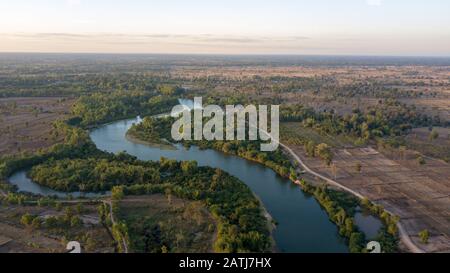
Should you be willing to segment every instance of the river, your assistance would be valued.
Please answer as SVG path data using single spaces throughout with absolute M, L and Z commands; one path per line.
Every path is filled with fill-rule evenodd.
M 92 139 L 99 149 L 115 153 L 124 151 L 143 160 L 158 160 L 162 157 L 179 160 L 196 160 L 200 166 L 207 166 L 220 168 L 238 178 L 250 187 L 253 192 L 261 199 L 265 207 L 278 224 L 274 232 L 274 237 L 279 250 L 285 252 L 347 252 L 347 246 L 339 235 L 336 226 L 330 222 L 326 213 L 321 208 L 314 198 L 307 197 L 300 188 L 287 179 L 283 179 L 270 169 L 260 165 L 235 156 L 229 156 L 214 150 L 201 150 L 195 146 L 187 150 L 179 144 L 176 150 L 162 150 L 158 148 L 130 142 L 126 139 L 125 134 L 132 124 L 138 122 L 138 118 L 113 123 L 94 130 L 91 134 Z
M 277 222 L 277 226 L 273 233 L 277 248 L 280 252 L 301 253 L 344 253 L 349 251 L 344 240 L 339 236 L 337 227 L 329 220 L 328 216 L 315 199 L 304 194 L 301 189 L 290 181 L 279 176 L 272 170 L 259 164 L 234 156 L 230 156 L 214 150 L 201 150 L 195 146 L 187 150 L 180 145 L 176 145 L 177 149 L 167 150 L 149 146 L 144 144 L 133 143 L 126 139 L 126 132 L 133 123 L 139 122 L 139 117 L 115 122 L 105 125 L 91 131 L 90 136 L 100 150 L 116 153 L 124 151 L 142 160 L 158 160 L 162 157 L 179 160 L 196 160 L 200 166 L 207 166 L 220 168 L 240 179 L 259 197 L 266 209 Z M 16 173 L 9 178 L 10 182 L 18 186 L 19 190 L 45 195 L 67 196 L 67 194 L 54 191 L 36 184 L 26 177 L 26 171 Z M 358 213 L 357 218 L 361 229 L 367 228 L 370 232 L 374 233 L 373 224 L 375 220 Z M 80 193 L 72 193 L 74 197 L 84 195 Z M 88 194 L 87 197 L 92 197 L 97 195 Z

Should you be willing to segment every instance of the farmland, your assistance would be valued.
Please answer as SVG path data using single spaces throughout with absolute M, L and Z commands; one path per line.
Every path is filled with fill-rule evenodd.
M 6 54 L 0 56 L 0 144 L 1 166 L 8 175 L 8 160 L 37 155 L 44 156 L 49 148 L 52 152 L 50 158 L 43 156 L 35 167 L 41 165 L 41 177 L 35 181 L 59 190 L 89 190 L 110 190 L 117 181 L 122 167 L 113 166 L 108 173 L 102 168 L 111 164 L 110 158 L 99 151 L 92 144 L 87 130 L 117 120 L 169 111 L 179 98 L 203 97 L 205 104 L 279 104 L 282 112 L 281 140 L 298 154 L 311 169 L 359 193 L 398 216 L 415 244 L 427 252 L 449 252 L 450 167 L 449 162 L 450 62 L 446 59 L 373 58 L 351 57 L 347 59 L 314 57 L 202 56 L 134 56 L 90 55 L 86 56 L 33 54 L 14 58 Z M 205 202 L 172 196 L 169 203 L 167 195 L 127 196 L 120 204 L 121 219 L 129 225 L 132 245 L 135 252 L 210 252 L 218 229 L 209 208 L 205 212 Z M 0 243 L 7 242 L 1 251 L 60 252 L 65 235 L 87 235 L 83 227 L 49 230 L 44 227 L 33 229 L 20 223 L 21 217 L 27 213 L 43 217 L 47 214 L 62 217 L 64 213 L 53 207 L 25 206 L 16 204 L 2 206 L 0 217 L 3 232 Z M 297 175 L 288 160 L 283 160 L 281 152 L 254 157 L 258 152 L 252 144 L 215 146 L 215 148 L 266 165 L 284 177 Z M 104 228 L 97 224 L 94 236 L 104 239 L 105 244 L 93 244 L 92 252 L 117 251 Z M 222 240 L 221 251 L 236 250 L 226 243 L 242 225 L 232 210 L 226 212 L 234 225 Z M 159 229 L 161 236 L 146 246 L 138 243 L 154 229 Z M 299 177 L 317 186 L 324 182 L 309 174 L 298 173 Z M 54 144 L 64 144 L 63 162 L 52 159 L 60 150 L 52 150 Z M 425 230 L 430 232 L 429 243 L 422 242 L 418 234 Z M 207 182 L 212 172 L 200 178 L 195 177 L 188 183 Z M 253 249 L 265 249 L 268 233 L 264 230 L 261 245 Z M 86 188 L 77 177 L 88 177 L 92 187 Z M 84 172 L 99 163 L 94 176 L 90 177 Z M 142 175 L 140 183 L 149 183 L 157 180 Z M 132 160 L 122 154 L 113 159 L 118 162 Z M 179 174 L 172 182 L 176 184 L 189 176 Z M 255 203 L 255 214 L 262 228 L 263 221 Z M 16 191 L 5 180 L 1 189 Z M 199 215 L 199 221 L 188 218 L 185 214 Z M 99 217 L 91 207 L 90 218 Z M 200 194 L 189 188 L 193 196 Z M 211 147 L 210 143 L 203 143 L 203 147 Z M 168 226 L 178 227 L 178 233 Z M 137 182 L 126 180 L 130 186 Z M 247 235 L 241 238 L 247 243 Z
M 447 163 L 437 160 L 427 160 L 426 165 L 419 165 L 414 154 L 410 151 L 406 151 L 404 155 L 390 158 L 371 148 L 351 148 L 334 150 L 334 159 L 331 167 L 325 165 L 321 159 L 307 157 L 301 146 L 294 151 L 302 157 L 310 168 L 336 181 L 345 186 L 358 192 L 397 215 L 406 227 L 408 233 L 418 245 L 431 252 L 443 252 L 449 251 L 449 214 L 448 209 L 450 205 L 450 169 Z M 418 236 L 419 232 L 425 229 L 431 232 L 430 243 L 426 245 L 420 243 Z
M 65 98 L 58 98 L 38 97 L 34 98 L 15 97 L 11 98 L 0 98 L 0 154 L 4 155 L 13 154 L 18 154 L 22 152 L 33 152 L 39 149 L 47 148 L 61 141 L 64 136 L 52 134 L 53 128 L 53 123 L 57 120 L 61 120 L 69 116 L 71 106 L 74 100 Z

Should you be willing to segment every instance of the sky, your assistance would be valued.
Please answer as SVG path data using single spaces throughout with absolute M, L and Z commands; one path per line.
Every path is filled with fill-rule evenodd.
M 242 54 L 362 55 L 407 56 L 450 56 L 450 1 L 446 0 L 223 0 L 0 0 L 0 52 L 148 53 Z

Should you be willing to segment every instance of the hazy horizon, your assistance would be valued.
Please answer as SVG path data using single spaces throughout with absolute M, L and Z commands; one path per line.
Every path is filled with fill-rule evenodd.
M 388 58 L 411 59 L 415 58 L 434 59 L 450 59 L 450 55 L 379 55 L 372 55 L 368 54 L 364 55 L 348 54 L 317 54 L 273 53 L 254 53 L 256 54 L 248 53 L 186 53 L 182 52 L 178 53 L 170 53 L 163 52 L 159 53 L 151 52 L 123 52 L 125 53 L 117 52 L 65 52 L 63 51 L 59 52 L 19 51 L 0 51 L 0 55 L 21 55 L 19 54 L 28 55 L 110 55 L 125 56 L 129 55 L 158 56 L 200 56 L 237 57 L 313 57 L 324 58 L 328 57 L 333 58 L 333 57 L 346 58 Z
M 335 1 L 329 0 L 307 1 L 240 1 L 232 0 L 225 2 L 198 0 L 189 1 L 173 0 L 169 1 L 69 0 L 56 0 L 32 1 L 28 0 L 6 1 L 0 0 L 0 53 L 64 53 L 149 54 L 266 55 L 347 56 L 450 57 L 450 1 L 432 0 L 428 1 L 412 0 L 353 0 Z

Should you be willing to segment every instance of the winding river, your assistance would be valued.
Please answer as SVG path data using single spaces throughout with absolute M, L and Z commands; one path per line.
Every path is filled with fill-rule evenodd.
M 278 222 L 273 234 L 278 250 L 282 252 L 299 253 L 344 253 L 349 251 L 344 241 L 339 235 L 337 228 L 328 218 L 327 214 L 313 198 L 304 194 L 299 187 L 295 185 L 288 180 L 280 177 L 272 170 L 261 165 L 235 156 L 231 156 L 212 150 L 201 150 L 195 146 L 187 150 L 180 145 L 176 145 L 177 149 L 169 150 L 131 142 L 126 139 L 126 132 L 133 123 L 139 122 L 139 117 L 115 122 L 105 125 L 91 131 L 90 136 L 99 149 L 115 153 L 124 151 L 142 160 L 158 160 L 162 157 L 179 160 L 196 160 L 200 166 L 207 166 L 220 168 L 238 178 L 250 187 L 253 192 L 260 198 L 268 212 Z M 26 172 L 22 171 L 15 174 L 9 179 L 11 183 L 17 185 L 20 191 L 25 191 L 45 195 L 56 195 L 60 197 L 68 196 L 67 194 L 54 191 L 36 184 L 26 177 Z M 367 227 L 368 231 L 375 232 L 378 220 L 359 214 L 355 217 L 363 231 Z M 71 193 L 75 197 L 84 195 L 80 193 Z M 91 194 L 84 194 L 88 197 L 99 196 Z

